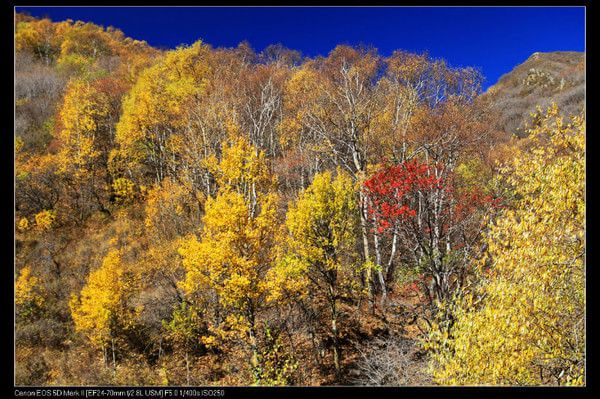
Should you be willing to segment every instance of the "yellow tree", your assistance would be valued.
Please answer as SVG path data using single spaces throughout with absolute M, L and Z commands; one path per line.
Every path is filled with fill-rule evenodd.
M 60 51 L 60 39 L 56 33 L 56 29 L 57 25 L 52 23 L 50 19 L 40 19 L 42 20 L 23 21 L 17 23 L 15 34 L 15 47 L 17 51 L 31 51 L 37 57 L 42 60 L 48 65 L 53 61 Z
M 185 359 L 188 371 L 190 363 L 189 352 L 200 345 L 199 336 L 191 337 L 188 329 L 193 318 L 202 320 L 204 307 L 202 303 L 194 302 L 188 304 L 184 294 L 178 284 L 185 272 L 178 251 L 181 241 L 189 234 L 196 231 L 201 220 L 202 210 L 205 199 L 194 197 L 188 188 L 167 177 L 160 185 L 156 185 L 149 189 L 146 196 L 145 217 L 143 225 L 145 249 L 145 255 L 138 263 L 138 267 L 143 269 L 142 289 L 147 292 L 155 292 L 162 300 L 156 301 L 156 295 L 152 307 L 162 301 L 161 309 L 168 311 L 172 301 L 176 301 L 179 307 L 174 310 L 166 330 L 169 339 L 185 351 Z M 161 328 L 158 332 L 162 334 L 165 330 Z M 189 385 L 189 371 L 187 377 Z
M 382 58 L 372 49 L 338 46 L 325 58 L 320 58 L 306 62 L 294 71 L 285 85 L 283 103 L 284 114 L 279 127 L 285 145 L 307 146 L 314 154 L 314 165 L 336 165 L 349 172 L 355 182 L 366 180 L 370 167 L 389 159 L 399 162 L 412 158 L 419 152 L 435 162 L 443 159 L 433 159 L 432 149 L 437 150 L 440 146 L 451 150 L 455 159 L 455 138 L 428 137 L 420 142 L 410 133 L 418 110 L 427 115 L 450 99 L 472 99 L 478 86 L 478 74 L 469 69 L 452 69 L 442 61 L 435 61 L 426 56 L 397 52 L 387 59 Z M 371 255 L 385 246 L 380 238 L 372 237 L 369 232 L 372 225 L 367 211 L 369 200 L 361 190 L 358 195 L 360 215 L 363 261 L 368 265 L 378 263 Z M 374 284 L 371 268 L 367 266 L 364 281 L 372 300 Z M 432 129 L 454 135 L 454 130 L 463 130 L 461 125 L 458 129 Z M 397 236 L 393 235 L 391 247 L 395 247 Z M 390 258 L 394 257 L 394 250 L 390 250 Z M 385 291 L 384 281 L 379 290 Z M 380 253 L 376 253 L 374 258 L 381 258 Z
M 293 74 L 286 85 L 284 95 L 284 106 L 285 114 L 280 127 L 296 141 L 307 141 L 312 144 L 319 160 L 341 166 L 358 182 L 366 177 L 369 144 L 367 140 L 372 119 L 378 114 L 379 108 L 375 100 L 378 91 L 377 76 L 381 63 L 381 58 L 374 50 L 358 49 L 347 46 L 337 46 L 327 57 L 306 63 Z M 369 246 L 365 197 L 359 192 L 359 200 L 363 246 L 363 259 L 366 264 L 371 260 Z M 371 295 L 371 269 L 367 267 L 366 285 Z
M 56 213 L 52 210 L 43 210 L 35 215 L 35 220 L 36 226 L 40 231 L 49 230 L 53 226 L 56 218 Z
M 456 322 L 448 335 L 432 337 L 435 365 L 434 376 L 441 384 L 569 384 L 580 385 L 584 383 L 585 337 L 584 321 L 585 301 L 584 293 L 585 217 L 585 120 L 575 116 L 568 124 L 562 119 L 556 106 L 551 106 L 530 132 L 531 144 L 528 149 L 520 150 L 515 159 L 501 170 L 514 193 L 515 201 L 491 226 L 487 236 L 488 256 L 482 263 L 482 283 L 463 298 L 462 304 L 456 312 Z
M 94 345 L 103 350 L 105 364 L 108 364 L 108 347 L 110 344 L 112 356 L 113 368 L 116 367 L 116 341 L 121 333 L 134 327 L 136 315 L 141 309 L 132 309 L 129 302 L 135 288 L 135 280 L 124 268 L 120 252 L 112 249 L 103 260 L 101 267 L 90 273 L 84 286 L 79 295 L 72 295 L 70 302 L 71 315 L 74 322 L 76 331 L 84 333 Z
M 291 204 L 287 214 L 286 225 L 289 232 L 289 240 L 290 254 L 287 260 L 288 268 L 296 275 L 298 267 L 309 282 L 308 288 L 325 299 L 327 303 L 333 341 L 333 358 L 336 372 L 340 372 L 341 351 L 339 336 L 338 318 L 339 314 L 338 303 L 342 295 L 342 287 L 349 282 L 347 277 L 351 277 L 349 267 L 355 260 L 356 233 L 358 214 L 354 187 L 350 176 L 338 169 L 337 176 L 333 180 L 331 172 L 324 172 L 316 175 L 311 185 L 301 194 L 296 202 Z
M 200 241 L 193 235 L 179 249 L 187 275 L 181 286 L 189 297 L 211 294 L 215 295 L 220 316 L 209 322 L 210 335 L 202 337 L 203 342 L 208 345 L 239 339 L 249 345 L 251 353 L 250 361 L 255 381 L 260 384 L 262 374 L 258 358 L 260 351 L 257 340 L 259 325 L 257 321 L 258 314 L 267 306 L 267 296 L 272 288 L 265 276 L 273 262 L 277 220 L 276 207 L 279 197 L 273 192 L 275 180 L 270 174 L 262 152 L 258 153 L 245 138 L 232 139 L 231 144 L 224 144 L 222 158 L 217 165 L 216 181 L 219 187 L 218 194 L 206 201 Z
M 123 102 L 123 113 L 116 127 L 116 141 L 119 149 L 112 156 L 114 162 L 119 159 L 124 160 L 122 173 L 138 178 L 148 175 L 154 177 L 155 182 L 160 182 L 165 176 L 174 176 L 187 166 L 182 163 L 182 155 L 188 146 L 195 146 L 195 141 L 190 138 L 184 146 L 183 136 L 185 132 L 195 131 L 197 126 L 192 124 L 191 115 L 199 106 L 210 75 L 210 68 L 208 64 L 209 48 L 199 41 L 191 46 L 179 48 L 167 53 L 153 66 L 143 71 Z M 204 151 L 197 151 L 197 156 L 204 155 Z M 202 139 L 202 134 L 193 137 L 198 140 Z
M 60 147 L 56 159 L 58 167 L 58 173 L 61 178 L 67 192 L 65 197 L 76 211 L 71 213 L 78 215 L 80 222 L 84 219 L 89 209 L 96 203 L 103 209 L 101 197 L 104 190 L 103 186 L 106 176 L 104 165 L 107 151 L 103 151 L 104 143 L 109 139 L 105 137 L 108 133 L 106 118 L 109 110 L 108 100 L 107 96 L 96 88 L 93 83 L 85 80 L 72 80 L 68 86 L 59 113 L 59 120 L 56 137 Z
M 93 173 L 93 168 L 96 160 L 100 154 L 96 145 L 103 118 L 108 114 L 107 97 L 88 82 L 83 80 L 75 80 L 70 82 L 67 88 L 61 109 L 59 113 L 61 126 L 57 136 L 61 144 L 61 149 L 59 153 L 59 171 L 64 172 L 70 172 L 76 177 L 81 177 L 87 174 Z
M 49 154 L 39 155 L 33 154 L 29 156 L 21 149 L 15 156 L 15 184 L 16 208 L 21 215 L 33 216 L 43 210 L 54 209 L 57 204 L 60 197 L 60 189 L 59 178 L 57 174 L 58 166 L 55 154 Z
M 147 234 L 155 240 L 164 242 L 171 241 L 192 231 L 200 220 L 201 206 L 204 202 L 205 198 L 198 196 L 194 196 L 189 188 L 179 184 L 167 177 L 160 185 L 156 185 L 148 191 L 145 211 L 146 217 L 144 223 Z
M 15 283 L 15 304 L 18 318 L 27 319 L 37 316 L 43 308 L 45 302 L 43 289 L 39 278 L 31 273 L 31 268 L 26 265 L 21 271 Z
M 120 31 L 111 30 L 105 31 L 101 26 L 90 23 L 85 23 L 80 20 L 70 24 L 68 28 L 64 30 L 62 40 L 60 47 L 60 55 L 59 60 L 72 54 L 76 54 L 93 59 L 95 59 L 103 55 L 112 55 L 114 51 L 115 39 Z

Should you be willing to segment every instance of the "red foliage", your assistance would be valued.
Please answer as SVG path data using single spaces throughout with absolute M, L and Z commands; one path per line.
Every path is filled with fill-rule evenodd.
M 435 168 L 415 160 L 387 167 L 380 170 L 364 183 L 365 190 L 370 199 L 368 214 L 378 219 L 378 229 L 380 233 L 390 228 L 395 221 L 405 218 L 411 218 L 416 216 L 417 211 L 411 207 L 411 200 L 414 194 L 420 191 L 425 192 L 437 189 L 445 189 L 443 180 L 436 177 Z
M 364 183 L 364 189 L 370 201 L 368 211 L 370 217 L 377 221 L 377 233 L 384 233 L 395 225 L 406 221 L 417 216 L 416 204 L 419 192 L 425 199 L 436 190 L 444 194 L 446 206 L 440 211 L 445 217 L 442 227 L 446 229 L 449 223 L 454 224 L 464 220 L 478 210 L 488 207 L 499 208 L 501 200 L 485 194 L 477 187 L 467 190 L 460 190 L 459 194 L 454 188 L 454 175 L 445 170 L 445 178 L 435 178 L 443 175 L 444 166 L 440 164 L 432 166 L 422 163 L 415 159 L 401 164 L 385 167 L 380 170 Z M 426 212 L 426 208 L 421 211 Z

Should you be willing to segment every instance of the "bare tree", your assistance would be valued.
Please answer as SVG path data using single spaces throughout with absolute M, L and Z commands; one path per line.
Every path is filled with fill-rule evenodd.
M 413 341 L 399 337 L 392 336 L 385 338 L 376 338 L 365 349 L 358 349 L 361 357 L 356 366 L 354 374 L 358 374 L 352 381 L 358 385 L 383 386 L 426 385 L 431 381 L 426 371 L 426 360 L 420 356 L 417 346 Z

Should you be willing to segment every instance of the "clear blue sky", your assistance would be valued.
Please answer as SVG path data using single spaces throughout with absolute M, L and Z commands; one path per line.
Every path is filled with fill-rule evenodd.
M 585 9 L 581 7 L 484 7 L 474 8 L 452 7 L 257 7 L 248 8 L 242 7 L 17 7 L 17 11 L 26 11 L 37 17 L 47 16 L 56 21 L 68 19 L 88 21 L 105 26 L 113 26 L 122 30 L 128 36 L 145 41 L 154 46 L 173 48 L 180 44 L 191 44 L 199 38 L 215 47 L 233 47 L 245 39 L 258 51 L 270 44 L 280 43 L 307 56 L 325 55 L 338 44 L 366 44 L 375 46 L 382 55 L 389 55 L 395 48 L 417 52 L 428 51 L 433 57 L 446 59 L 451 66 L 477 66 L 486 77 L 485 88 L 495 83 L 501 75 L 508 72 L 535 52 L 562 51 L 585 51 Z

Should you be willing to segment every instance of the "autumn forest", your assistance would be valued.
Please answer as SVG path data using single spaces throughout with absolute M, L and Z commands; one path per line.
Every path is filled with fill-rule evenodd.
M 372 47 L 339 45 L 325 56 L 311 58 L 277 44 L 258 52 L 245 42 L 234 48 L 216 48 L 201 41 L 166 51 L 127 37 L 120 30 L 77 21 L 56 22 L 15 13 L 15 384 L 20 385 L 218 385 L 585 385 L 585 118 L 583 102 L 560 100 L 570 81 L 563 79 L 559 87 L 535 71 L 518 83 L 523 97 L 539 89 L 550 102 L 539 105 L 518 120 L 525 128 L 521 135 L 504 127 L 499 94 L 482 90 L 482 75 L 476 68 L 456 68 L 427 54 L 398 50 L 385 57 Z M 584 67 L 575 63 L 565 77 Z

